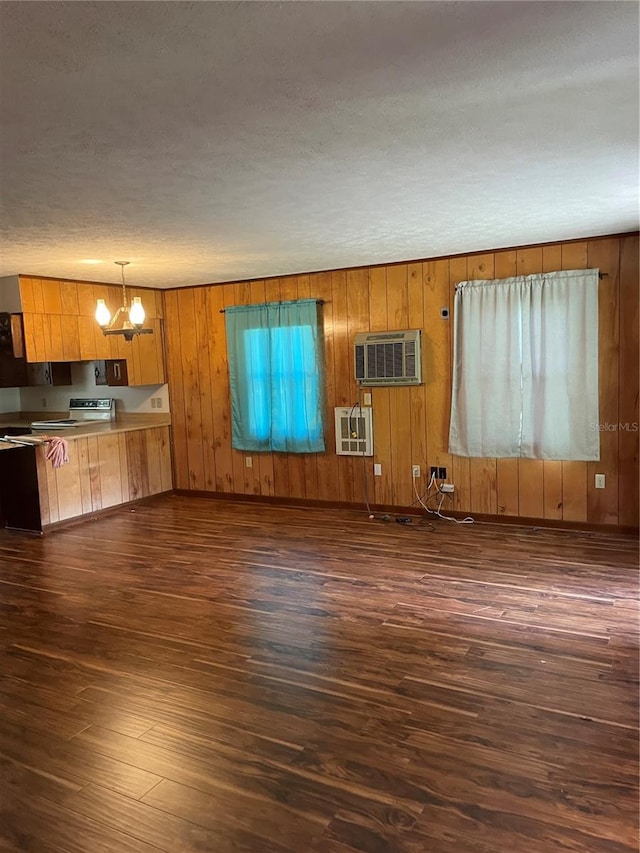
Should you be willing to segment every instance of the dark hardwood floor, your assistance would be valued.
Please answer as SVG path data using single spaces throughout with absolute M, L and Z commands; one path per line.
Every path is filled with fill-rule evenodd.
M 638 558 L 635 539 L 611 535 L 477 525 L 381 523 L 359 513 L 243 504 L 169 496 L 37 539 L 0 532 L 0 850 L 40 853 L 186 853 L 191 850 L 218 853 L 396 853 L 635 853 L 638 843 Z

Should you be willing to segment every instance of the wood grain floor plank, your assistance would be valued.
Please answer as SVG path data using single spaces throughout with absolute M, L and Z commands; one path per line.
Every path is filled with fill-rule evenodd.
M 632 853 L 638 843 L 638 549 L 635 539 L 615 534 L 475 525 L 459 528 L 444 524 L 386 525 L 355 512 L 246 504 L 168 495 L 38 539 L 0 531 L 0 850 L 24 853 L 378 853 L 486 853 L 511 849 L 520 853 Z

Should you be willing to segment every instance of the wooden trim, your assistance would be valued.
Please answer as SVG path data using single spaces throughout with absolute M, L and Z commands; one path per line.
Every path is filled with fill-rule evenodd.
M 619 239 L 640 234 L 637 230 L 619 233 L 595 236 L 587 236 L 565 240 L 560 240 L 543 243 L 535 243 L 501 247 L 444 255 L 368 264 L 362 264 L 355 266 L 309 270 L 302 272 L 295 271 L 286 273 L 280 273 L 269 276 L 259 276 L 166 288 L 161 288 L 162 292 L 179 291 L 207 287 L 218 287 L 227 284 L 231 285 L 256 281 L 268 282 L 274 280 L 320 273 L 332 273 L 395 267 L 399 265 L 454 260 L 460 258 L 470 258 L 483 255 L 504 252 L 516 252 L 531 248 L 544 248 L 579 243 L 587 241 L 591 243 L 598 240 Z
M 450 510 L 446 510 L 444 514 L 460 519 L 471 515 L 476 523 L 484 523 L 546 529 L 561 529 L 579 532 L 607 532 L 628 535 L 637 535 L 640 531 L 639 526 L 599 524 L 527 517 L 509 516 L 486 513 L 468 513 Z M 336 509 L 367 512 L 366 504 L 341 501 L 332 501 L 247 494 L 205 491 L 201 490 L 173 489 L 173 493 L 178 496 L 207 498 L 214 500 L 253 504 L 258 503 L 296 508 Z M 409 515 L 436 521 L 445 521 L 436 517 L 431 517 L 417 511 L 415 506 L 398 506 L 382 504 L 370 504 L 371 512 L 402 516 Z

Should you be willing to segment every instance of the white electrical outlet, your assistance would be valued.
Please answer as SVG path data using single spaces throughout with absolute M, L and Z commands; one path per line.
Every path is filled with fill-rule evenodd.
M 245 459 L 245 467 L 248 468 L 252 468 L 252 457 L 250 456 L 246 456 Z
M 381 476 L 382 474 L 382 467 L 381 463 L 374 463 L 374 475 L 377 476 Z
M 440 487 L 440 489 L 442 493 L 453 494 L 454 492 L 454 486 L 453 484 L 443 483 Z
M 605 474 L 595 474 L 595 489 L 605 489 Z
M 415 480 L 415 478 L 419 478 L 421 476 L 420 467 L 419 465 L 413 465 L 412 468 L 412 476 Z

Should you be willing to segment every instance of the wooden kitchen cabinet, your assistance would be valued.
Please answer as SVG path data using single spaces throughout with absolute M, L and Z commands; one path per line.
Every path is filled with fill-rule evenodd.
M 79 318 L 75 316 L 68 316 L 57 314 L 37 314 L 23 313 L 23 319 L 25 342 L 25 353 L 27 362 L 44 362 L 81 361 L 81 354 L 79 327 Z
M 113 316 L 121 304 L 121 287 L 116 285 L 43 279 L 19 276 L 20 290 L 23 311 L 26 361 L 33 362 L 92 361 L 126 361 L 127 385 L 132 386 L 165 384 L 165 373 L 163 330 L 163 300 L 160 291 L 132 288 L 127 288 L 129 298 L 141 296 L 147 317 L 144 326 L 153 329 L 153 334 L 137 336 L 129 343 L 121 335 L 105 336 L 95 320 L 96 300 L 104 299 Z
M 94 370 L 96 386 L 129 386 L 127 362 L 125 358 L 120 360 L 98 360 L 94 362 Z
M 26 369 L 28 386 L 68 386 L 72 385 L 71 367 L 70 363 L 62 362 L 38 362 L 36 363 L 27 363 Z
M 91 514 L 101 510 L 173 489 L 170 450 L 170 426 L 153 427 L 74 438 L 69 435 L 69 463 L 56 470 L 45 457 L 46 450 L 44 446 L 36 448 L 36 456 L 42 528 L 68 519 Z
M 158 318 L 148 318 L 145 322 L 145 326 L 154 330 L 152 335 L 142 335 L 135 337 L 129 345 L 130 349 L 127 358 L 129 369 L 129 385 L 159 385 L 165 383 L 163 329 L 162 321 Z

